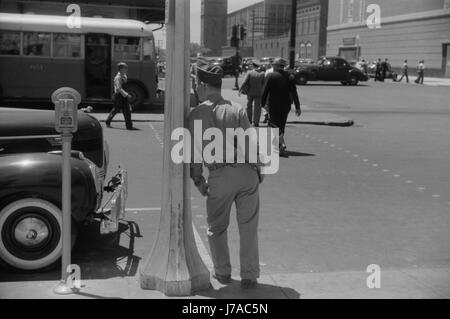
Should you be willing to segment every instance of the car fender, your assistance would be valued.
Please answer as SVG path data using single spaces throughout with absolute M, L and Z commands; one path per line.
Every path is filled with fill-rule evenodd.
M 43 153 L 28 153 L 22 154 L 0 156 L 0 179 L 2 182 L 0 188 L 0 206 L 4 206 L 13 200 L 19 199 L 23 197 L 33 197 L 45 199 L 61 208 L 62 194 L 62 155 Z M 85 219 L 87 215 L 95 210 L 98 196 L 96 191 L 94 178 L 90 170 L 88 163 L 83 160 L 71 157 L 72 179 L 72 216 L 77 221 L 81 221 Z

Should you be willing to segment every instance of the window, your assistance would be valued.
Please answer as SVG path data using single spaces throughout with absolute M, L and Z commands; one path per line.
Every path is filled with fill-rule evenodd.
M 72 58 L 81 58 L 81 36 L 76 34 L 70 34 L 55 33 L 53 36 L 53 57 Z
M 7 31 L 4 31 L 0 32 L 0 54 L 3 55 L 19 55 L 20 53 L 20 32 Z
M 140 37 L 114 37 L 114 56 L 116 60 L 140 60 Z
M 24 32 L 23 39 L 23 51 L 24 55 L 31 56 L 37 56 L 50 57 L 51 37 L 51 33 L 33 32 Z
M 312 59 L 312 45 L 309 41 L 306 45 L 306 58 L 310 59 L 311 57 Z
M 144 60 L 153 60 L 154 54 L 154 44 L 152 40 L 152 39 L 145 38 L 144 40 L 143 38 L 143 56 Z

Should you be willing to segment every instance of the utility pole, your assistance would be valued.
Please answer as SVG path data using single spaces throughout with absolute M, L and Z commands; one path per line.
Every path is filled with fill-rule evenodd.
M 289 65 L 292 70 L 295 66 L 295 56 L 296 38 L 296 34 L 297 14 L 297 0 L 292 0 L 291 21 L 290 42 L 290 63 Z
M 255 56 L 255 49 L 254 45 L 255 41 L 255 9 L 253 9 L 252 12 L 252 56 Z
M 192 225 L 189 164 L 185 163 L 175 163 L 171 156 L 171 151 L 176 142 L 171 139 L 172 130 L 186 127 L 189 110 L 190 91 L 191 87 L 189 68 L 190 28 L 190 0 L 166 0 L 166 19 L 167 33 L 166 40 L 167 52 L 167 70 L 165 99 L 163 168 L 162 193 L 162 205 L 158 235 L 148 259 L 140 266 L 140 284 L 142 289 L 157 290 L 168 296 L 188 296 L 199 290 L 208 289 L 210 285 L 210 273 L 201 258 L 197 248 Z

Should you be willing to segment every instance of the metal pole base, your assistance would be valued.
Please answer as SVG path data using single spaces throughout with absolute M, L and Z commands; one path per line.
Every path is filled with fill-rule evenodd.
M 75 288 L 71 288 L 63 281 L 61 281 L 53 290 L 54 293 L 58 295 L 67 295 L 77 293 L 79 292 L 79 289 Z

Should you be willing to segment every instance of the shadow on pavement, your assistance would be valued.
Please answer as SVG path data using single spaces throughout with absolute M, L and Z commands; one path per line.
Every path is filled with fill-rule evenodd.
M 287 155 L 287 156 L 292 157 L 313 157 L 317 155 L 314 154 L 304 153 L 293 151 L 286 151 Z
M 80 226 L 78 239 L 72 251 L 72 264 L 80 265 L 82 278 L 85 280 L 94 279 L 105 279 L 117 277 L 132 277 L 136 275 L 139 263 L 141 258 L 134 255 L 135 239 L 142 237 L 138 225 L 133 222 L 129 222 L 125 221 L 121 222 L 118 233 L 105 235 L 99 233 L 100 221 L 94 220 L 91 224 Z M 0 282 L 35 281 L 48 281 L 59 280 L 61 277 L 61 270 L 60 261 L 50 268 L 38 271 L 28 272 L 0 268 Z
M 300 299 L 300 294 L 295 290 L 291 288 L 272 285 L 264 283 L 259 283 L 256 287 L 249 289 L 242 289 L 240 286 L 240 281 L 234 280 L 230 285 L 224 286 L 218 289 L 212 289 L 197 292 L 196 295 L 202 297 L 218 299 Z

